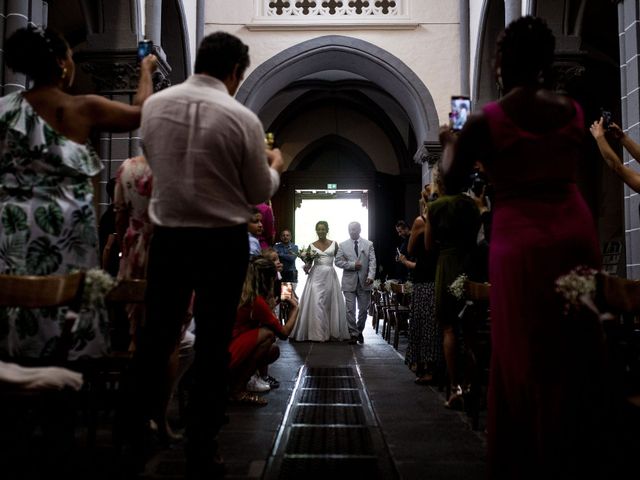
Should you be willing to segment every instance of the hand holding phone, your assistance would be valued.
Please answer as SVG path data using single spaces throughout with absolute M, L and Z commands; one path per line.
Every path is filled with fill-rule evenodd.
M 290 282 L 282 282 L 281 285 L 281 290 L 280 295 L 281 301 L 291 300 L 292 296 L 292 286 Z
M 602 108 L 600 109 L 603 122 L 603 127 L 606 131 L 610 128 L 612 120 L 612 113 L 609 111 L 605 110 Z
M 458 131 L 462 129 L 471 111 L 471 99 L 467 96 L 458 95 L 451 98 L 450 126 L 451 130 Z
M 143 58 L 153 53 L 153 44 L 152 40 L 144 39 L 138 43 L 138 48 L 137 53 L 138 61 L 141 62 Z

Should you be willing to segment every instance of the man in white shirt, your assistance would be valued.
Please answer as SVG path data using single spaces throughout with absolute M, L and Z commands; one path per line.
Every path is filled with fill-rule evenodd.
M 163 371 L 180 337 L 180 322 L 195 290 L 194 316 L 196 323 L 195 359 L 193 365 L 194 379 L 187 415 L 187 475 L 189 479 L 218 478 L 225 468 L 217 452 L 216 434 L 224 423 L 227 397 L 228 346 L 248 262 L 247 222 L 251 214 L 251 206 L 268 200 L 278 190 L 283 164 L 280 150 L 266 150 L 264 130 L 257 116 L 233 98 L 249 62 L 248 47 L 232 35 L 218 31 L 204 38 L 199 47 L 193 75 L 183 83 L 169 88 L 150 97 L 143 108 L 141 131 L 145 154 L 154 176 L 149 212 L 154 228 L 149 254 L 146 323 L 139 336 L 136 352 L 137 419 L 153 415 L 153 406 L 160 394 Z

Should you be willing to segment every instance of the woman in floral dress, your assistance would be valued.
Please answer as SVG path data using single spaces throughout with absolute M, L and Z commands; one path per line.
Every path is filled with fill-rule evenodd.
M 146 278 L 147 254 L 153 226 L 149 218 L 148 209 L 152 187 L 152 175 L 151 170 L 144 156 L 137 156 L 125 160 L 118 170 L 116 176 L 115 200 L 114 200 L 116 215 L 116 230 L 121 243 L 122 254 L 118 276 L 122 278 Z
M 155 56 L 145 59 L 141 65 L 140 85 L 136 98 L 136 105 L 128 105 L 93 95 L 71 95 L 65 92 L 73 82 L 75 67 L 70 48 L 64 39 L 52 31 L 31 27 L 17 30 L 5 43 L 4 60 L 13 71 L 26 74 L 33 82 L 33 88 L 24 92 L 15 92 L 0 98 L 0 229 L 0 273 L 27 275 L 64 274 L 76 269 L 86 269 L 98 266 L 96 215 L 92 205 L 93 193 L 91 178 L 101 171 L 101 162 L 87 141 L 92 130 L 131 131 L 139 125 L 142 102 L 153 92 L 151 74 L 156 64 Z M 0 309 L 0 356 L 47 358 L 55 351 L 67 309 Z M 68 358 L 102 355 L 108 347 L 106 335 L 106 312 L 99 310 L 82 310 L 74 329 L 74 342 Z

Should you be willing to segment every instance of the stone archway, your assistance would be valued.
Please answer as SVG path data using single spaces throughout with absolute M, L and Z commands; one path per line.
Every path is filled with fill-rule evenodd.
M 257 113 L 284 86 L 290 84 L 307 75 L 324 70 L 340 70 L 356 74 L 366 78 L 395 98 L 405 111 L 410 121 L 419 146 L 425 142 L 437 142 L 439 122 L 433 99 L 428 89 L 412 70 L 407 67 L 401 60 L 381 48 L 370 43 L 356 38 L 336 35 L 331 35 L 313 39 L 286 49 L 260 65 L 249 75 L 240 88 L 236 96 L 237 100 Z
M 327 95 L 327 104 L 334 104 L 357 111 L 372 122 L 392 147 L 387 151 L 398 163 L 397 173 L 382 173 L 381 169 L 371 168 L 353 168 L 338 181 L 344 188 L 367 189 L 369 194 L 370 216 L 369 223 L 371 237 L 381 250 L 381 265 L 391 264 L 394 259 L 384 258 L 397 238 L 395 231 L 389 226 L 408 212 L 413 216 L 421 181 L 419 169 L 412 160 L 417 150 L 423 153 L 425 145 L 429 150 L 438 144 L 439 122 L 433 99 L 428 89 L 416 74 L 398 58 L 381 48 L 363 40 L 339 35 L 329 35 L 306 41 L 284 50 L 258 66 L 244 81 L 236 95 L 236 99 L 259 115 L 269 116 L 270 102 L 289 88 L 312 91 L 309 95 L 291 96 L 291 110 L 281 117 L 275 113 L 265 126 L 280 124 L 313 104 L 313 98 Z M 279 217 L 291 228 L 294 215 L 294 189 L 305 185 L 314 186 L 335 182 L 335 173 L 327 170 L 322 172 L 288 171 L 283 177 L 280 191 L 273 200 L 274 209 Z M 317 137 L 294 135 L 294 142 L 333 138 L 332 144 L 338 151 L 348 143 L 359 144 L 342 131 L 326 130 Z M 375 103 L 383 100 L 395 107 L 403 118 L 404 134 L 398 136 L 390 118 L 382 118 L 389 113 Z M 338 80 L 321 78 L 323 72 L 340 72 Z M 358 137 L 359 142 L 373 142 L 377 140 Z M 428 175 L 426 162 L 422 167 L 422 176 Z M 351 149 L 348 154 L 355 159 L 360 156 Z M 296 110 L 297 102 L 305 107 Z M 371 157 L 376 165 L 379 159 Z M 294 152 L 306 154 L 308 150 Z M 360 143 L 360 147 L 372 145 Z

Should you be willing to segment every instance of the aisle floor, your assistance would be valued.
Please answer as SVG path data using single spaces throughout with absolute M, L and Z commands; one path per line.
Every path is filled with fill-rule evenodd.
M 372 429 L 380 441 L 374 442 L 379 466 L 378 478 L 427 479 L 440 480 L 459 479 L 472 480 L 485 478 L 485 438 L 482 425 L 479 431 L 472 430 L 469 421 L 464 413 L 443 408 L 444 394 L 435 387 L 414 385 L 414 375 L 404 363 L 402 356 L 369 326 L 365 329 L 365 344 L 350 345 L 346 343 L 280 342 L 281 357 L 271 368 L 269 373 L 280 380 L 281 386 L 265 395 L 269 402 L 266 407 L 231 406 L 228 411 L 230 421 L 220 434 L 220 444 L 227 468 L 227 478 L 247 479 L 252 478 L 286 478 L 272 467 L 281 464 L 278 458 L 286 427 L 286 414 L 293 408 L 292 395 L 309 369 L 352 367 L 365 392 L 365 403 L 370 402 L 373 424 Z M 172 470 L 163 468 L 161 460 L 154 470 Z
M 264 395 L 268 402 L 267 406 L 231 405 L 228 410 L 229 422 L 219 434 L 219 443 L 226 467 L 226 478 L 232 479 L 343 478 L 452 480 L 485 480 L 485 444 L 484 425 L 473 431 L 465 414 L 444 408 L 444 393 L 433 387 L 413 384 L 414 375 L 404 363 L 403 357 L 367 324 L 364 345 L 350 345 L 346 342 L 324 343 L 279 341 L 281 356 L 268 373 L 280 380 L 281 386 Z M 0 470 L 8 480 L 31 480 L 51 478 L 51 471 L 42 465 L 43 458 L 50 458 L 66 479 L 118 480 L 127 478 L 123 473 L 122 458 L 114 449 L 112 439 L 113 412 L 100 415 L 96 446 L 89 448 L 86 439 L 86 426 L 80 418 L 76 430 L 76 444 L 70 457 L 61 458 L 48 448 L 32 441 L 13 462 L 18 468 L 12 471 L 3 467 L 8 458 L 0 462 Z M 176 480 L 184 478 L 185 465 L 183 443 L 177 443 L 171 447 L 156 449 L 141 478 L 148 480 Z M 174 399 L 170 417 L 179 428 L 178 401 Z M 13 438 L 16 447 L 26 439 Z M 398 351 L 405 351 L 402 341 Z

